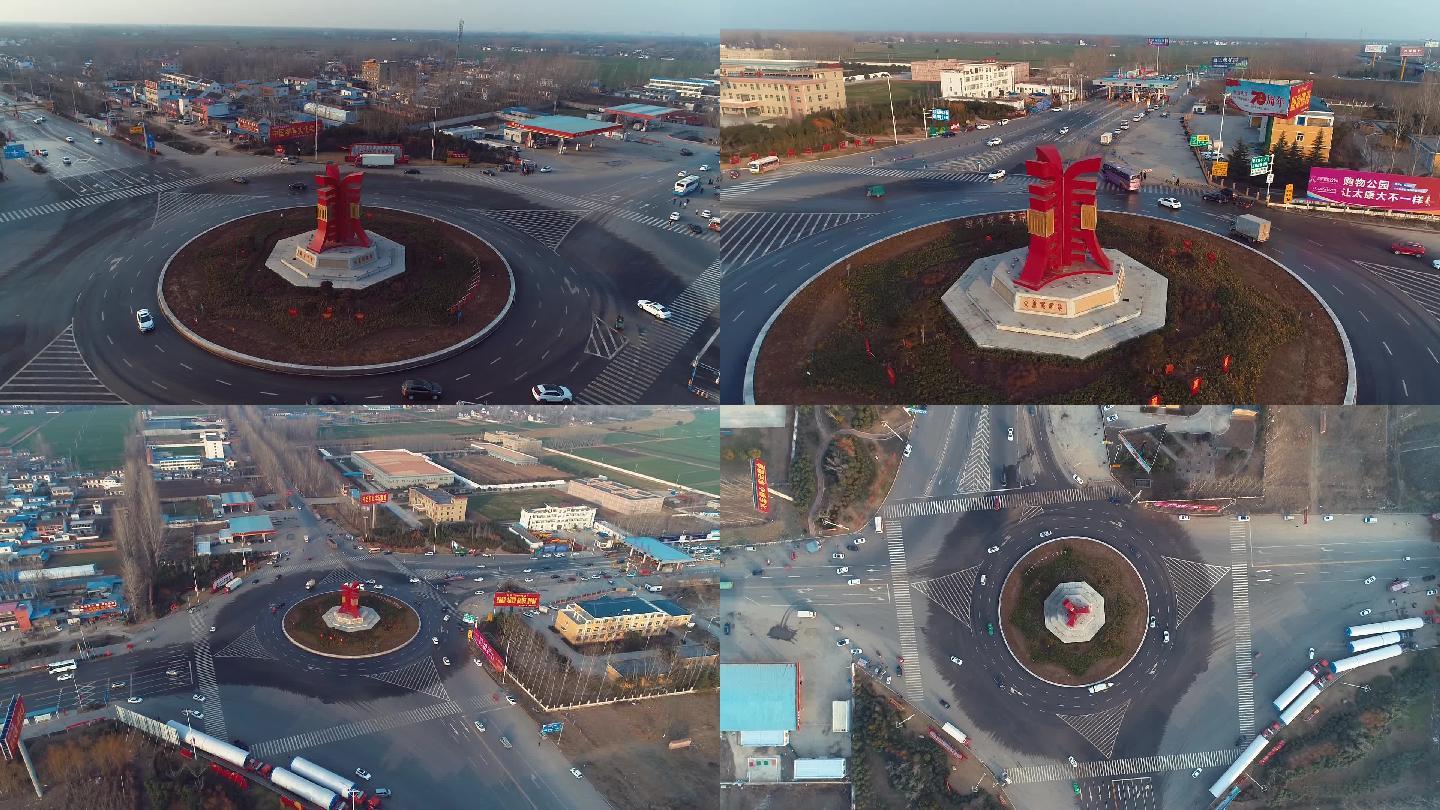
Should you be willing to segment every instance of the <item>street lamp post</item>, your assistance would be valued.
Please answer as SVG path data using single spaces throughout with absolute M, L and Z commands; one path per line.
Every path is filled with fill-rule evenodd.
M 894 144 L 898 145 L 898 128 L 895 117 L 893 101 L 893 94 L 891 90 L 890 76 L 886 75 L 887 95 L 889 99 L 889 105 L 892 122 L 892 136 Z
M 1226 102 L 1231 94 L 1222 90 L 1222 102 L 1221 107 L 1222 111 L 1219 135 L 1216 146 L 1217 149 L 1223 150 L 1224 146 L 1223 130 L 1225 121 L 1226 109 Z

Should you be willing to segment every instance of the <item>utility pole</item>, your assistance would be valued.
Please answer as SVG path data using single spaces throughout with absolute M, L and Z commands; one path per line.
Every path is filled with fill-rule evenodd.
M 898 129 L 895 117 L 893 99 L 893 94 L 891 90 L 890 76 L 886 76 L 887 93 L 892 121 L 892 136 L 894 144 L 898 146 Z

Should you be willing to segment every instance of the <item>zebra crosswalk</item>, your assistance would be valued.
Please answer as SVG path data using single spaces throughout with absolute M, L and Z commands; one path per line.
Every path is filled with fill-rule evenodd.
M 273 163 L 262 163 L 217 174 L 175 179 L 161 183 L 138 185 L 36 206 L 0 212 L 0 224 L 51 214 L 77 210 L 110 202 L 174 190 L 239 177 L 245 177 L 279 171 L 287 167 Z
M 574 397 L 577 402 L 587 404 L 620 404 L 638 401 L 719 305 L 721 264 L 716 260 L 671 303 L 672 317 L 648 326 L 646 336 L 634 338 L 622 347 L 611 362 Z
M 1123 488 L 1088 484 L 1083 487 L 1066 489 L 1024 492 L 1011 492 L 962 497 L 925 500 L 905 501 L 883 505 L 881 512 L 884 517 L 897 518 L 951 514 L 982 510 L 1019 508 L 1101 500 L 1129 495 Z
M 1237 672 L 1237 700 L 1239 729 L 1242 734 L 1248 735 L 1252 733 L 1255 718 L 1253 667 L 1252 628 L 1249 610 L 1249 523 L 1236 521 L 1229 527 L 1231 558 L 1231 579 L 1235 618 L 1234 626 L 1235 664 Z
M 72 403 L 95 404 L 124 404 L 124 400 L 106 387 L 91 370 L 76 345 L 73 321 L 63 331 L 0 386 L 0 403 L 27 404 L 49 404 Z
M 875 215 L 869 212 L 807 213 L 744 212 L 728 215 L 720 240 L 720 262 L 727 267 L 737 267 L 754 261 L 774 251 L 828 230 L 856 222 Z
M 1240 748 L 1215 751 L 1171 754 L 1080 763 L 1078 768 L 1071 768 L 1067 763 L 1053 763 L 1041 765 L 1011 767 L 1005 770 L 1012 784 L 1023 784 L 1061 781 L 1065 782 L 1074 781 L 1077 776 L 1084 778 L 1129 776 L 1170 771 L 1180 771 L 1229 765 L 1239 756 Z
M 896 609 L 896 633 L 901 649 L 901 655 L 913 661 L 920 661 L 917 639 L 913 606 L 911 601 L 906 554 L 900 522 L 893 521 L 885 526 L 884 533 L 890 565 L 891 593 Z M 905 691 L 911 700 L 920 700 L 924 694 L 921 668 L 917 666 L 907 668 L 904 678 Z
M 198 613 L 189 614 L 189 620 L 195 659 L 195 673 L 198 693 L 205 697 L 204 714 L 205 732 L 222 740 L 229 739 L 228 731 L 215 672 L 214 660 L 210 648 L 208 627 L 202 614 Z

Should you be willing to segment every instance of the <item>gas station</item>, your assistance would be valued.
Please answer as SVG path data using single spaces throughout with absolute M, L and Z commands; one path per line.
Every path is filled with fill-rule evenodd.
M 1094 84 L 1105 89 L 1107 100 L 1128 98 L 1135 102 L 1150 100 L 1168 102 L 1174 94 L 1182 78 L 1174 75 L 1158 75 L 1151 71 L 1143 70 L 1124 71 L 1112 76 L 1095 79 Z
M 527 148 L 536 148 L 537 136 L 547 139 L 557 139 L 559 143 L 558 151 L 565 151 L 567 141 L 583 138 L 590 138 L 612 132 L 622 131 L 625 124 L 610 122 L 594 121 L 589 119 L 560 115 L 550 115 L 509 122 L 506 127 L 507 136 L 514 132 L 524 133 L 519 141 Z M 513 141 L 513 136 L 506 139 Z
M 685 113 L 685 110 L 654 105 L 637 103 L 628 103 L 602 109 L 601 113 L 608 116 L 614 116 L 614 120 L 618 123 L 638 124 L 637 129 L 643 130 L 648 129 L 650 124 L 666 120 L 668 116 Z

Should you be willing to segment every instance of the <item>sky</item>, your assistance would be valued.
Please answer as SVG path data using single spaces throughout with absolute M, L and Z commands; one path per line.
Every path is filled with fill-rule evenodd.
M 890 3 L 871 0 L 725 0 L 717 4 L 722 29 L 755 30 L 933 31 L 937 32 L 1078 33 L 1182 37 L 1263 38 L 1303 37 L 1336 39 L 1391 38 L 1407 42 L 1440 38 L 1440 6 L 1433 0 L 1268 0 L 1027 0 L 1023 4 L 986 0 L 898 0 Z
M 149 0 L 121 3 L 110 0 L 66 0 L 62 4 L 40 0 L 11 0 L 0 5 L 0 40 L 6 37 L 4 22 L 266 26 L 454 31 L 457 21 L 464 18 L 467 32 L 574 32 L 700 35 L 716 38 L 719 28 L 713 5 L 707 0 L 676 2 L 669 0 L 547 0 L 537 3 L 507 1 L 478 3 L 468 0 L 425 0 L 415 4 L 385 0 L 344 0 L 340 2 L 299 3 L 288 0 L 247 0 L 241 4 L 200 0 Z

